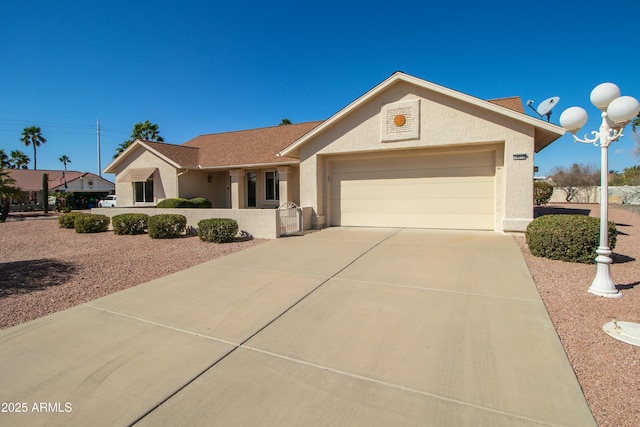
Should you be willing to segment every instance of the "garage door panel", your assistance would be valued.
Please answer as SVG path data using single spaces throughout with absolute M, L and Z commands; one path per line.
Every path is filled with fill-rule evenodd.
M 357 214 L 364 215 L 371 213 L 382 214 L 420 214 L 464 212 L 468 209 L 468 203 L 474 204 L 473 214 L 480 213 L 493 214 L 493 200 L 476 198 L 468 200 L 450 199 L 416 200 L 416 201 L 407 199 L 403 200 L 396 200 L 392 203 L 386 203 L 379 200 L 371 199 L 362 199 L 355 201 L 350 200 L 342 203 L 341 208 L 341 213 Z
M 481 194 L 491 194 L 494 185 L 493 178 L 484 177 L 480 179 L 434 179 L 406 180 L 399 182 L 391 182 L 387 180 L 355 181 L 342 181 L 332 186 L 332 200 L 372 198 L 383 200 L 410 198 L 414 199 L 431 198 L 474 198 Z
M 446 178 L 467 176 L 472 177 L 481 177 L 479 176 L 492 177 L 494 174 L 494 168 L 485 166 L 477 165 L 478 166 L 460 167 L 439 167 L 415 169 L 404 168 L 400 169 L 370 170 L 360 170 L 348 172 L 333 172 L 333 179 L 338 181 L 345 179 L 352 181 L 359 181 L 392 179 L 429 178 L 442 177 Z
M 493 152 L 483 152 L 479 153 L 470 153 L 459 155 L 450 155 L 414 156 L 402 157 L 401 170 L 419 170 L 430 169 L 435 171 L 439 169 L 446 170 L 452 170 L 459 169 L 464 171 L 474 167 L 480 166 L 485 168 L 493 163 Z M 341 160 L 334 162 L 332 173 L 334 174 L 344 172 L 349 173 L 364 172 L 371 171 L 375 173 L 389 169 L 398 169 L 399 164 L 392 159 L 386 158 L 379 158 L 377 159 L 363 159 L 359 161 Z M 488 172 L 492 175 L 492 170 Z M 451 174 L 455 176 L 460 174 Z
M 395 214 L 391 216 L 387 214 L 375 213 L 365 216 L 358 214 L 343 213 L 339 217 L 339 221 L 346 225 L 349 224 L 356 226 L 371 227 L 399 227 L 398 223 L 401 222 L 403 227 L 414 228 L 423 228 L 428 227 L 424 224 L 438 224 L 428 228 L 451 229 L 465 229 L 482 230 L 487 229 L 487 223 L 493 222 L 493 214 L 478 215 L 456 214 L 433 214 L 429 215 L 419 214 Z
M 401 227 L 494 229 L 495 191 L 495 152 L 490 152 L 387 158 L 365 158 L 331 162 L 330 185 L 331 225 Z

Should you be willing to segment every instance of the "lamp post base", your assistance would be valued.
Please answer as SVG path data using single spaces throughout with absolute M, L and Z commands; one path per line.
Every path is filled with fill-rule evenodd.
M 595 251 L 598 255 L 596 258 L 597 268 L 596 275 L 588 291 L 593 294 L 600 296 L 611 298 L 620 298 L 622 295 L 611 279 L 609 266 L 613 262 L 610 256 L 612 253 L 611 248 L 602 246 Z

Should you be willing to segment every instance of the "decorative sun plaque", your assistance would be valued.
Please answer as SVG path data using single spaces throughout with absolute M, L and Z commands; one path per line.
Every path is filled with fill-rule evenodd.
M 382 119 L 381 138 L 382 142 L 391 142 L 404 140 L 417 139 L 419 138 L 420 113 L 419 108 L 419 100 L 410 100 L 408 101 L 403 101 L 391 104 L 383 105 L 381 115 Z

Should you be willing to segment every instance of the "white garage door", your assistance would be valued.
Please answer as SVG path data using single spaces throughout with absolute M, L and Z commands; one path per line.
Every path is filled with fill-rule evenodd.
M 367 158 L 331 161 L 330 174 L 330 199 L 331 225 L 464 229 L 494 230 L 494 210 L 495 152 L 478 152 L 480 153 L 426 155 L 386 158 Z

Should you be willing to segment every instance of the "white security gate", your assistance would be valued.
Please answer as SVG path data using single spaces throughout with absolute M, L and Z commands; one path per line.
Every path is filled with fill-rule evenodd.
M 287 202 L 278 207 L 278 212 L 280 232 L 280 236 L 292 235 L 302 233 L 302 209 L 298 207 L 295 203 Z

